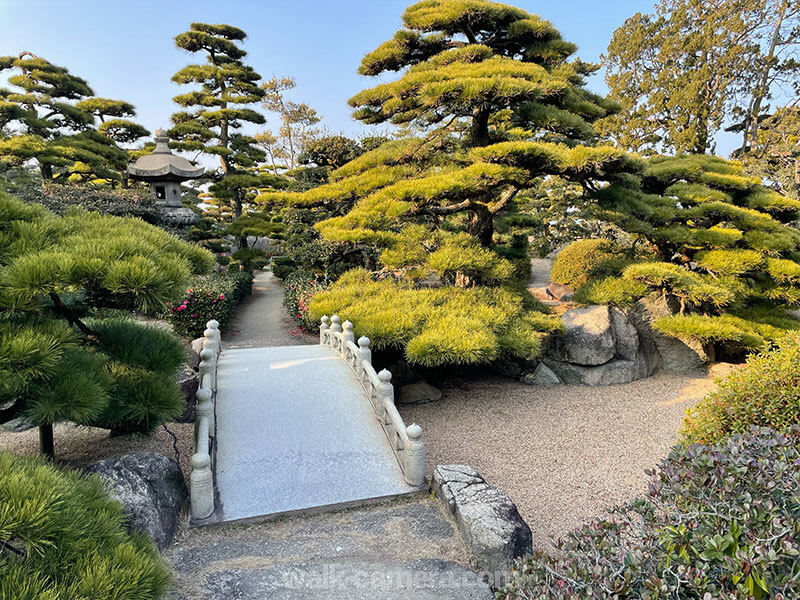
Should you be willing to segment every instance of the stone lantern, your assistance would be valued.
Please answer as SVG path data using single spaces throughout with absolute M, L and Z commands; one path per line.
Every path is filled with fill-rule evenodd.
M 173 154 L 168 145 L 169 138 L 162 129 L 157 129 L 155 137 L 156 147 L 152 153 L 138 158 L 134 164 L 128 166 L 127 170 L 131 179 L 145 181 L 150 184 L 151 194 L 152 199 L 159 205 L 162 219 L 165 224 L 171 226 L 183 226 L 195 223 L 198 219 L 196 214 L 190 209 L 182 206 L 181 182 L 198 178 L 203 174 L 205 168 L 192 165 L 186 158 Z

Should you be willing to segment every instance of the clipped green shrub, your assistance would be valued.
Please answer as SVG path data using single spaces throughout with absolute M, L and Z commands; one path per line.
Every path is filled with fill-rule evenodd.
M 281 279 L 286 279 L 293 271 L 297 269 L 297 265 L 290 258 L 283 256 L 277 256 L 272 258 L 271 267 L 274 276 Z
M 779 339 L 776 347 L 749 357 L 746 366 L 732 373 L 720 382 L 717 389 L 688 410 L 681 432 L 684 443 L 713 443 L 733 434 L 746 431 L 753 425 L 782 429 L 800 423 L 800 333 L 792 332 Z
M 462 364 L 486 364 L 503 357 L 534 358 L 540 353 L 542 340 L 548 332 L 559 330 L 563 326 L 558 318 L 527 309 L 523 293 L 507 287 L 494 287 L 417 289 L 409 284 L 389 280 L 373 281 L 369 272 L 362 269 L 355 269 L 346 273 L 329 288 L 316 294 L 312 300 L 310 314 L 312 321 L 317 322 L 323 314 L 338 315 L 353 322 L 355 334 L 369 337 L 374 348 L 394 348 L 403 350 L 409 363 L 432 367 Z
M 610 305 L 620 307 L 627 307 L 634 303 L 649 291 L 645 284 L 620 277 L 613 276 L 589 282 L 578 289 L 574 296 L 575 301 L 582 304 L 593 304 Z
M 212 319 L 217 320 L 221 328 L 225 328 L 232 317 L 236 306 L 252 289 L 253 274 L 246 271 L 234 271 L 224 274 L 220 273 L 196 279 L 179 300 L 167 303 L 164 318 L 174 326 L 175 332 L 181 335 L 194 338 L 202 336 L 208 321 Z
M 328 287 L 312 273 L 304 270 L 296 270 L 285 279 L 283 304 L 289 315 L 299 326 L 308 331 L 313 331 L 318 328 L 319 322 L 312 319 L 309 310 L 314 295 Z
M 651 475 L 647 496 L 610 511 L 609 516 L 579 528 L 558 542 L 555 553 L 540 550 L 517 561 L 509 584 L 496 595 L 497 600 L 572 600 L 715 599 L 738 600 L 788 599 L 800 597 L 800 525 L 797 496 L 800 485 L 800 429 L 795 427 L 783 432 L 757 428 L 712 446 L 695 445 L 674 448 Z
M 585 284 L 591 279 L 618 274 L 625 265 L 626 261 L 616 244 L 610 240 L 604 239 L 583 239 L 570 243 L 556 256 L 551 269 L 551 281 L 569 286 L 576 289 Z
M 241 248 L 231 255 L 231 259 L 238 262 L 241 266 L 243 270 L 251 272 L 255 270 L 261 269 L 267 265 L 269 261 L 269 258 L 264 250 L 253 248 Z
M 110 498 L 97 477 L 81 477 L 75 472 L 59 470 L 42 460 L 0 453 L 0 598 L 11 600 L 123 599 L 152 600 L 163 598 L 169 587 L 170 576 L 152 541 L 144 535 L 126 533 L 121 505 Z

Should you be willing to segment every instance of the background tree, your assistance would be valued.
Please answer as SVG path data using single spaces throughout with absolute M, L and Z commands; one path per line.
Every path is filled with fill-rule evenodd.
M 0 88 L 0 159 L 14 165 L 20 165 L 32 159 L 38 162 L 44 181 L 56 180 L 98 178 L 113 182 L 121 180 L 128 161 L 128 153 L 118 145 L 132 142 L 148 134 L 147 130 L 128 119 L 135 115 L 134 107 L 126 102 L 96 97 L 86 81 L 71 74 L 65 69 L 24 51 L 17 57 L 0 57 L 0 71 L 17 72 L 8 77 L 9 88 Z M 96 120 L 101 122 L 96 128 Z
M 794 56 L 799 28 L 800 3 L 795 0 L 659 0 L 652 14 L 637 13 L 615 31 L 604 59 L 611 98 L 621 103 L 622 111 L 601 122 L 599 130 L 627 149 L 650 153 L 662 151 L 709 153 L 714 151 L 714 136 L 726 122 L 743 121 L 744 138 L 742 148 L 747 147 L 765 102 L 781 88 L 795 90 L 800 72 Z
M 748 152 L 738 155 L 748 173 L 763 178 L 774 189 L 782 194 L 800 198 L 800 110 L 796 105 L 778 109 L 771 115 L 759 119 L 757 137 L 756 141 L 750 144 Z
M 4 242 L 0 248 L 0 422 L 22 416 L 40 427 L 43 452 L 53 455 L 53 424 L 64 421 L 109 428 L 122 432 L 149 432 L 166 419 L 179 415 L 184 405 L 173 375 L 185 359 L 182 344 L 167 332 L 122 319 L 101 319 L 92 313 L 98 308 L 154 310 L 182 290 L 191 274 L 209 271 L 214 257 L 207 251 L 183 241 L 139 220 L 76 212 L 59 218 L 39 206 L 29 206 L 0 192 L 0 235 Z
M 257 136 L 258 141 L 267 151 L 270 156 L 273 169 L 277 169 L 277 163 L 281 163 L 284 168 L 293 169 L 298 166 L 298 158 L 303 152 L 306 145 L 320 132 L 312 127 L 321 121 L 316 111 L 305 103 L 297 103 L 287 100 L 285 96 L 286 92 L 296 87 L 296 81 L 290 77 L 279 77 L 274 77 L 260 85 L 264 92 L 263 103 L 264 108 L 277 114 L 280 120 L 280 124 L 277 134 L 266 131 Z
M 247 53 L 237 43 L 247 38 L 244 31 L 231 25 L 192 23 L 189 30 L 175 37 L 176 46 L 189 52 L 205 55 L 206 63 L 190 65 L 177 72 L 172 78 L 174 82 L 183 85 L 197 85 L 201 89 L 175 96 L 174 101 L 186 109 L 172 115 L 173 126 L 168 133 L 173 140 L 172 146 L 180 150 L 194 151 L 220 157 L 220 172 L 216 177 L 215 196 L 231 200 L 234 219 L 241 215 L 247 189 L 270 186 L 271 181 L 253 169 L 266 158 L 265 153 L 256 146 L 254 138 L 239 131 L 247 123 L 262 124 L 266 121 L 261 113 L 247 107 L 262 100 L 264 93 L 257 83 L 262 77 L 242 61 Z

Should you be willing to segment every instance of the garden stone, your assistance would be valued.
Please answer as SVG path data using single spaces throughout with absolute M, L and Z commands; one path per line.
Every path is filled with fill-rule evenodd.
M 521 517 L 515 505 L 503 491 L 488 484 L 478 472 L 466 465 L 438 465 L 433 472 L 432 491 L 456 521 L 459 530 L 472 556 L 475 568 L 489 576 L 489 582 L 492 583 L 509 571 L 514 559 L 532 552 L 532 536 L 530 528 Z
M 20 416 L 0 424 L 0 431 L 3 431 L 11 433 L 19 433 L 27 431 L 36 427 L 37 425 L 23 416 Z
M 577 308 L 566 311 L 561 318 L 565 328 L 564 334 L 555 338 L 549 351 L 551 357 L 555 360 L 586 366 L 592 366 L 601 365 L 611 360 L 615 354 L 615 342 L 613 334 L 611 320 L 608 306 L 598 305 Z
M 553 282 L 548 285 L 545 290 L 548 297 L 552 298 L 561 302 L 572 302 L 574 298 L 574 290 L 569 286 L 562 284 Z
M 523 371 L 523 367 L 518 361 L 512 360 L 501 360 L 491 364 L 491 371 L 501 376 L 513 379 L 519 379 Z
M 410 367 L 406 361 L 402 360 L 398 360 L 386 367 L 392 374 L 392 383 L 396 386 L 401 386 L 412 383 L 420 382 L 422 379 L 418 373 L 414 369 Z
M 614 307 L 609 308 L 612 325 L 616 356 L 626 360 L 636 360 L 639 353 L 639 338 L 637 330 L 630 321 L 625 313 Z
M 185 399 L 186 404 L 182 415 L 175 420 L 180 423 L 189 423 L 194 422 L 196 400 L 195 395 L 199 387 L 199 376 L 197 372 L 188 365 L 185 365 L 178 370 L 178 381 L 182 395 Z
M 530 385 L 557 385 L 561 383 L 559 378 L 548 366 L 543 363 L 540 363 L 533 372 L 528 373 L 521 378 L 520 382 Z
M 440 400 L 442 396 L 441 390 L 425 382 L 418 382 L 420 383 L 409 384 L 401 387 L 398 400 L 398 404 L 424 404 Z
M 713 362 L 713 353 L 698 342 L 692 341 L 683 341 L 663 334 L 653 329 L 652 324 L 656 319 L 676 314 L 680 311 L 678 301 L 658 293 L 654 293 L 637 301 L 628 311 L 629 318 L 638 331 L 641 340 L 649 340 L 658 353 L 662 367 L 665 371 L 674 372 L 690 372 L 703 369 L 707 363 Z
M 590 367 L 557 361 L 550 359 L 544 359 L 547 365 L 563 383 L 593 386 L 601 386 L 623 384 L 629 383 L 637 379 L 641 368 L 637 362 L 621 359 L 616 359 L 602 365 Z
M 104 483 L 111 496 L 122 504 L 128 521 L 128 530 L 145 533 L 152 537 L 159 549 L 164 549 L 170 544 L 178 527 L 181 507 L 188 496 L 188 492 L 183 475 L 177 462 L 165 456 L 151 452 L 138 452 L 89 464 L 83 472 L 96 474 Z
M 199 369 L 200 357 L 200 353 L 203 349 L 204 337 L 194 339 L 190 344 L 189 349 L 189 360 L 188 364 L 191 368 L 195 369 Z

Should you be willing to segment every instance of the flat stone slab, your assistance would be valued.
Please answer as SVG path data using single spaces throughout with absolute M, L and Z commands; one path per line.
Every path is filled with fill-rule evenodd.
M 216 479 L 220 504 L 214 521 L 231 521 L 277 515 L 324 507 L 352 505 L 359 502 L 419 492 L 405 483 L 399 464 L 364 392 L 348 365 L 332 348 L 315 345 L 223 350 L 219 358 L 216 409 Z

